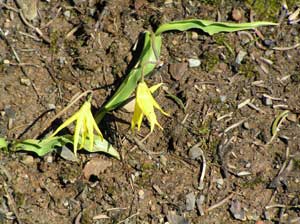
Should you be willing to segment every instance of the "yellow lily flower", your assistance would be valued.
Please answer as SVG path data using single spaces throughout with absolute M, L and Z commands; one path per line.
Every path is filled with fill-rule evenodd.
M 131 127 L 133 131 L 136 125 L 137 126 L 139 132 L 143 118 L 144 114 L 148 120 L 150 124 L 150 129 L 151 133 L 154 129 L 155 124 L 156 125 L 160 128 L 163 129 L 161 125 L 158 123 L 154 109 L 155 108 L 157 109 L 165 115 L 168 116 L 170 115 L 168 114 L 162 110 L 162 109 L 155 100 L 152 95 L 152 93 L 156 91 L 161 85 L 164 85 L 162 83 L 155 85 L 150 88 L 148 88 L 147 84 L 143 81 L 138 84 L 137 88 L 135 105 L 134 114 L 131 123 Z
M 103 140 L 103 136 L 97 125 L 97 124 L 91 112 L 91 105 L 90 101 L 86 101 L 76 113 L 65 121 L 62 125 L 59 126 L 56 130 L 50 137 L 54 136 L 60 131 L 76 120 L 76 124 L 74 133 L 73 138 L 74 153 L 77 154 L 78 145 L 80 137 L 81 137 L 81 143 L 79 147 L 79 149 L 83 148 L 87 137 L 89 138 L 89 150 L 93 150 L 94 140 L 94 128 L 101 140 Z

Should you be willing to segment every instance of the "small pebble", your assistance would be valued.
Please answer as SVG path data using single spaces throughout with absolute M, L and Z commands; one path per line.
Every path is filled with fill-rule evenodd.
M 47 105 L 49 110 L 55 110 L 56 108 L 55 104 L 49 104 Z
M 66 18 L 70 18 L 71 14 L 72 13 L 68 10 L 63 13 Z
M 245 168 L 250 168 L 251 167 L 251 163 L 249 162 L 247 162 L 245 166 Z
M 267 57 L 272 55 L 273 53 L 274 55 L 274 50 L 266 50 L 264 54 L 266 55 L 264 56 L 268 56 Z
M 68 207 L 69 205 L 68 199 L 67 201 L 66 199 L 63 203 L 64 208 L 65 207 Z
M 164 4 L 167 5 L 169 5 L 173 3 L 173 0 L 165 0 Z
M 49 163 L 53 163 L 54 159 L 53 156 L 47 156 L 46 158 L 46 162 Z
M 13 118 L 9 118 L 8 121 L 8 127 L 7 125 L 8 129 L 12 129 L 13 128 L 13 124 L 14 120 Z
M 3 64 L 9 65 L 10 63 L 10 61 L 6 59 L 4 59 L 3 62 Z
M 235 200 L 234 199 L 231 203 L 230 207 L 229 209 L 233 217 L 238 220 L 245 221 L 246 219 L 245 211 L 242 207 L 241 203 L 239 201 Z
M 130 113 L 134 112 L 135 106 L 135 99 L 133 99 L 131 100 L 122 107 L 126 112 Z
M 273 40 L 269 39 L 264 39 L 263 41 L 263 45 L 266 47 L 271 48 L 275 46 L 275 42 Z
M 239 63 L 240 65 L 242 61 L 247 54 L 247 52 L 242 50 L 241 49 L 238 53 L 238 54 L 235 60 L 235 63 L 239 65 Z
M 202 152 L 200 148 L 198 148 L 200 147 L 196 145 L 192 147 L 189 151 L 189 157 L 194 160 L 199 158 L 202 154 Z
M 197 67 L 198 67 L 202 64 L 201 63 L 200 59 L 196 59 L 193 58 L 189 59 L 188 58 L 188 63 L 190 68 Z
M 288 120 L 292 122 L 298 122 L 298 120 L 297 115 L 293 113 L 289 113 L 287 117 L 287 121 Z
M 232 12 L 232 19 L 238 22 L 238 21 L 242 20 L 243 16 L 243 14 L 241 10 L 239 9 L 233 9 Z
M 271 106 L 273 103 L 271 98 L 263 96 L 262 99 L 262 101 L 263 105 L 267 106 Z
M 186 195 L 186 210 L 189 211 L 190 211 L 194 210 L 195 206 L 195 200 L 196 202 L 195 194 L 192 192 Z
M 26 86 L 30 86 L 31 85 L 31 81 L 29 79 L 25 78 L 21 78 L 20 81 L 21 84 Z
M 198 33 L 196 32 L 192 32 L 191 36 L 192 34 L 191 39 L 193 40 L 197 40 L 198 38 Z
M 221 189 L 224 183 L 224 179 L 222 178 L 220 178 L 216 180 L 218 190 L 219 189 Z
M 243 123 L 243 128 L 245 128 L 247 130 L 251 129 L 250 128 L 250 126 L 248 122 L 247 121 Z
M 227 97 L 228 96 L 222 95 L 220 97 L 221 102 L 224 103 L 226 101 Z
M 160 158 L 160 163 L 164 166 L 168 165 L 167 164 L 167 158 L 163 155 L 161 155 Z
M 32 156 L 28 155 L 26 155 L 26 157 L 25 155 L 21 161 L 22 163 L 26 165 L 30 165 L 34 162 L 34 158 Z
M 143 200 L 145 198 L 145 194 L 143 190 L 139 190 L 138 192 L 138 196 L 140 200 Z
M 200 195 L 200 196 L 196 201 L 197 209 L 201 217 L 202 216 L 206 213 L 204 213 L 204 208 L 203 210 L 202 204 L 204 203 L 205 197 L 204 195 Z

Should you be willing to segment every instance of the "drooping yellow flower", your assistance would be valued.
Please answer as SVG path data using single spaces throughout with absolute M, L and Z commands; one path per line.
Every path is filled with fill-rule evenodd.
M 87 138 L 88 136 L 89 142 L 89 150 L 93 150 L 94 138 L 94 129 L 99 136 L 102 141 L 103 137 L 103 136 L 97 125 L 91 112 L 91 105 L 90 101 L 86 101 L 76 113 L 65 121 L 63 124 L 59 126 L 56 130 L 50 137 L 54 136 L 60 131 L 64 128 L 66 127 L 73 122 L 76 121 L 76 124 L 73 137 L 73 143 L 75 156 L 77 153 L 77 151 L 80 138 L 81 138 L 81 142 L 79 148 L 80 149 L 84 147 Z
M 134 114 L 131 123 L 131 127 L 133 131 L 136 125 L 137 126 L 139 131 L 143 118 L 144 114 L 145 115 L 150 124 L 150 131 L 152 132 L 154 128 L 155 125 L 162 129 L 162 126 L 158 123 L 154 109 L 155 108 L 157 109 L 164 114 L 164 115 L 169 116 L 166 112 L 164 112 L 157 102 L 155 100 L 152 95 L 152 93 L 156 91 L 162 84 L 162 83 L 155 85 L 150 88 L 148 88 L 147 84 L 143 81 L 139 83 L 137 87 L 135 105 Z

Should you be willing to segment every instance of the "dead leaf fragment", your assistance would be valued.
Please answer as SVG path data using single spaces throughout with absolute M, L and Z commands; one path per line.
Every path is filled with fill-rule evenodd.
M 177 63 L 175 64 L 170 64 L 169 67 L 169 72 L 171 75 L 173 79 L 177 80 L 177 81 L 181 79 L 185 72 L 188 68 L 187 67 L 187 63 Z
M 92 175 L 97 176 L 101 173 L 105 171 L 108 167 L 112 166 L 112 162 L 110 161 L 105 160 L 101 158 L 93 158 L 93 159 L 86 163 L 86 164 L 83 170 L 84 177 L 87 179 L 89 179 Z

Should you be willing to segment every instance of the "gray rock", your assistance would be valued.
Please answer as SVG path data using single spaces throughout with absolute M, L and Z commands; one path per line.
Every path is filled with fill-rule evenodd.
M 263 105 L 267 106 L 271 106 L 273 103 L 271 98 L 264 96 L 263 95 L 262 100 Z
M 167 221 L 168 219 L 169 224 L 189 224 L 188 220 L 186 220 L 183 216 L 179 215 L 177 215 L 175 211 L 169 211 L 167 217 Z
M 192 192 L 186 195 L 186 210 L 189 211 L 190 211 L 194 210 L 195 206 L 195 200 L 196 202 L 195 194 Z
M 242 50 L 241 49 L 238 53 L 237 58 L 236 56 L 235 63 L 237 64 L 241 64 L 241 63 L 243 59 L 247 54 L 248 53 Z
M 245 221 L 246 219 L 245 211 L 242 207 L 240 202 L 237 200 L 233 200 L 231 203 L 230 207 L 229 209 L 233 217 L 238 220 Z
M 167 164 L 167 158 L 163 155 L 161 155 L 160 158 L 160 163 L 164 166 L 168 165 Z
M 201 63 L 200 59 L 191 58 L 189 59 L 188 60 L 188 64 L 190 68 L 197 67 L 198 67 L 202 64 Z
M 192 147 L 189 151 L 189 157 L 194 160 L 199 158 L 200 156 L 201 158 L 202 152 L 202 151 L 199 147 L 197 143 L 196 145 Z

